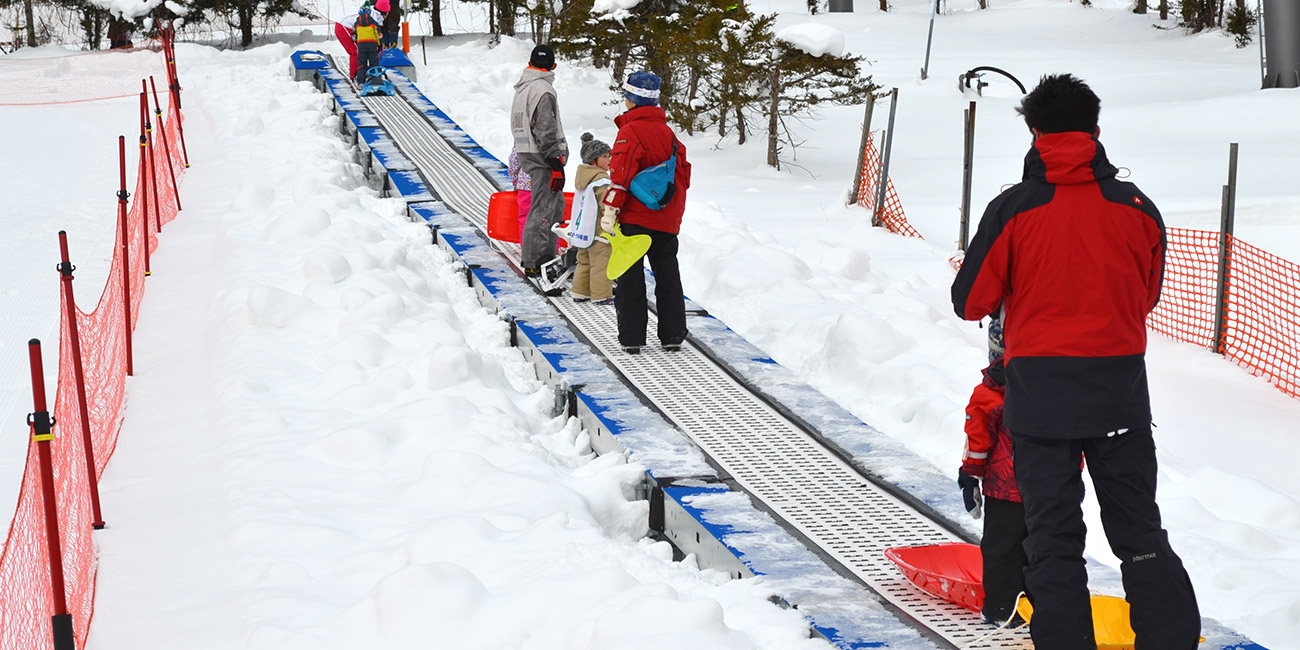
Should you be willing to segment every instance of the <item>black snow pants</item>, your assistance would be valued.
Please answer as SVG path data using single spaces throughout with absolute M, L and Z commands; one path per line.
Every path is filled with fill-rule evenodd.
M 982 556 L 983 582 L 985 597 L 982 613 L 987 619 L 1000 623 L 1006 621 L 1014 611 L 1017 597 L 1024 588 L 1024 573 L 1026 558 L 1023 544 L 1026 537 L 1025 510 L 1022 503 L 993 498 L 986 495 L 984 499 L 984 526 L 980 546 Z
M 369 70 L 371 67 L 379 65 L 380 57 L 380 48 L 378 43 L 367 41 L 357 42 L 357 55 L 358 63 L 355 82 L 359 86 L 369 82 L 370 81 Z
M 679 245 L 677 234 L 653 230 L 634 224 L 620 224 L 619 228 L 623 235 L 649 234 L 652 242 L 646 256 L 655 275 L 656 287 L 655 291 L 658 320 L 658 338 L 662 344 L 674 344 L 683 342 L 687 334 L 683 291 L 677 257 Z M 619 344 L 627 346 L 644 346 L 646 342 L 648 319 L 646 285 L 643 263 L 637 262 L 616 281 L 615 294 Z
M 1026 514 L 1027 528 L 1025 586 L 1034 607 L 1030 630 L 1035 647 L 1053 650 L 1096 650 L 1084 557 L 1086 528 L 1082 516 L 1082 484 L 1081 458 L 1086 458 L 1108 543 L 1120 562 L 1125 595 L 1131 606 L 1130 621 L 1136 634 L 1136 647 L 1146 650 L 1196 650 L 1201 622 L 1192 585 L 1179 557 L 1171 549 L 1155 499 L 1157 463 L 1150 427 L 1109 437 L 1078 439 L 1056 439 L 1012 434 L 1016 475 Z

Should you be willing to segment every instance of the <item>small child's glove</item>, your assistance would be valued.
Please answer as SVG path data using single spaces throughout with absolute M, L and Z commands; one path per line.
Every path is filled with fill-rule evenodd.
M 979 479 L 964 472 L 959 472 L 958 483 L 962 491 L 963 503 L 966 510 L 974 519 L 980 519 L 982 512 L 982 495 L 980 491 Z
M 606 232 L 613 233 L 616 220 L 619 209 L 609 205 L 605 205 L 602 211 L 602 215 L 600 221 L 601 228 Z

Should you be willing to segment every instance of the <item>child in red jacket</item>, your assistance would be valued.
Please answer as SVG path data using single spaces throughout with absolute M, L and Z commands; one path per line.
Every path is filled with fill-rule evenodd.
M 1018 594 L 1024 589 L 1023 571 L 1027 561 L 1023 545 L 1026 534 L 1025 514 L 1015 477 L 1010 434 L 1003 422 L 1005 373 L 1001 353 L 996 353 L 995 358 L 983 372 L 983 381 L 975 387 L 966 411 L 966 445 L 958 481 L 962 489 L 965 507 L 975 519 L 984 517 L 983 534 L 980 545 L 983 561 L 983 582 L 985 597 L 982 613 L 987 622 L 1001 624 L 1014 614 Z

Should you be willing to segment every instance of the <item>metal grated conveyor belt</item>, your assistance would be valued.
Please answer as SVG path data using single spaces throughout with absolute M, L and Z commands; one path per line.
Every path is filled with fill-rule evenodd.
M 613 305 L 574 304 L 566 295 L 551 299 L 553 304 L 597 349 L 669 419 L 695 441 L 741 485 L 910 618 L 957 647 L 976 649 L 1033 648 L 1026 629 L 1004 632 L 988 640 L 971 642 L 993 631 L 977 614 L 934 598 L 912 585 L 882 553 L 886 548 L 963 541 L 877 486 L 755 396 L 689 344 L 678 353 L 666 353 L 652 343 L 635 356 L 622 353 L 616 339 L 617 327 Z M 497 188 L 433 128 L 433 124 L 399 96 L 363 98 L 366 104 L 441 199 L 486 232 L 488 198 Z M 650 314 L 649 339 L 654 342 L 657 319 Z M 506 250 L 518 264 L 518 246 Z

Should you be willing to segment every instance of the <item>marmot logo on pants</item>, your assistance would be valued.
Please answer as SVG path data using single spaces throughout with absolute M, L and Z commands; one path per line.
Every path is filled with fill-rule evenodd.
M 1149 553 L 1142 555 L 1136 556 L 1132 558 L 1132 562 L 1139 562 L 1144 560 L 1153 559 L 1157 557 L 1157 553 Z

